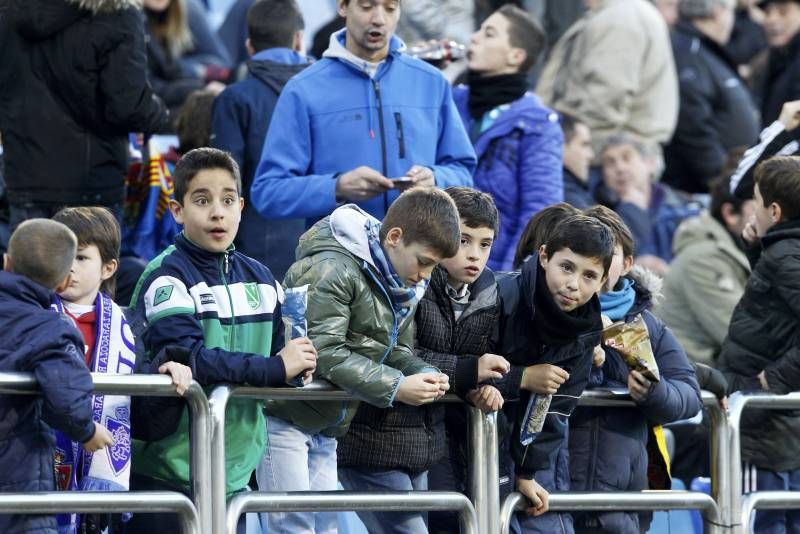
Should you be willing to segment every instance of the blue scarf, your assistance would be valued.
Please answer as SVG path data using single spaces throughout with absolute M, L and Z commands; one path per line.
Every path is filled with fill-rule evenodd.
M 612 291 L 600 294 L 601 312 L 613 321 L 618 321 L 624 319 L 634 303 L 636 295 L 634 288 L 634 282 L 627 278 L 621 278 L 622 288 L 617 291 Z
M 424 295 L 430 280 L 424 279 L 412 287 L 405 286 L 385 254 L 380 242 L 380 235 L 381 224 L 368 217 L 365 226 L 370 251 L 373 261 L 383 280 L 392 304 L 394 312 L 404 318 L 408 316 L 414 309 L 417 303 Z

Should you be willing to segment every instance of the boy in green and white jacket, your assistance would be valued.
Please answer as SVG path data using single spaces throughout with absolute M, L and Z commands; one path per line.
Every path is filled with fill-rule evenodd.
M 174 172 L 175 200 L 170 201 L 170 210 L 184 229 L 173 244 L 150 263 L 138 282 L 132 301 L 132 310 L 147 321 L 142 337 L 147 356 L 152 359 L 167 347 L 180 347 L 190 351 L 190 364 L 195 379 L 205 387 L 219 383 L 246 384 L 259 387 L 284 385 L 300 373 L 309 378 L 316 365 L 316 350 L 307 338 L 295 339 L 284 345 L 281 317 L 282 289 L 265 266 L 235 251 L 232 245 L 240 221 L 243 201 L 238 167 L 226 152 L 202 147 L 187 153 L 177 164 Z M 176 490 L 189 494 L 189 461 L 188 412 L 184 412 L 176 432 L 160 441 L 134 443 L 132 490 Z M 262 401 L 249 399 L 231 399 L 226 414 L 226 487 L 228 495 L 244 489 L 264 452 L 266 437 Z M 169 516 L 137 513 L 125 532 L 177 532 L 180 527 L 165 524 Z

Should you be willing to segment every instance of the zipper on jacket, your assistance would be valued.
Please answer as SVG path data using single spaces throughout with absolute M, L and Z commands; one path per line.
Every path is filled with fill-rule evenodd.
M 231 312 L 231 338 L 229 344 L 230 349 L 228 350 L 236 351 L 236 323 L 234 309 L 234 304 L 228 284 L 227 279 L 227 275 L 229 271 L 229 252 L 224 252 L 219 264 L 220 276 L 227 293 Z
M 395 112 L 394 114 L 397 131 L 397 135 L 399 144 L 399 158 L 404 160 L 405 156 L 405 146 L 404 133 L 401 114 L 399 112 Z
M 382 102 L 380 86 L 380 82 L 373 78 L 371 79 L 376 97 L 376 102 L 378 110 L 379 130 L 381 144 L 382 172 L 383 176 L 388 178 L 388 168 L 386 148 L 384 120 L 382 110 Z M 384 193 L 384 212 L 388 211 L 389 204 L 388 197 L 388 193 Z

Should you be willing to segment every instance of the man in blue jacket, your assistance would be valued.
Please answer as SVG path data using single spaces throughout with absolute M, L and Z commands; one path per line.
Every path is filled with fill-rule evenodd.
M 280 93 L 290 78 L 309 65 L 307 58 L 302 54 L 303 16 L 294 0 L 263 0 L 253 4 L 247 11 L 248 38 L 245 45 L 251 58 L 247 63 L 249 75 L 246 79 L 230 86 L 215 99 L 212 112 L 211 139 L 212 146 L 229 152 L 240 167 L 244 191 L 249 191 L 259 161 L 269 125 Z M 245 205 L 239 230 L 235 241 L 236 249 L 268 266 L 276 279 L 281 280 L 294 260 L 294 249 L 305 226 L 303 219 L 288 220 L 271 224 L 258 214 L 252 206 Z
M 273 117 L 274 126 L 269 132 L 251 191 L 251 202 L 265 218 L 307 217 L 312 222 L 330 213 L 342 202 L 355 202 L 369 214 L 380 219 L 402 189 L 415 185 L 439 186 L 472 185 L 471 176 L 476 164 L 475 154 L 454 105 L 450 86 L 439 71 L 421 61 L 403 54 L 404 43 L 393 35 L 400 13 L 400 0 L 375 0 L 368 3 L 338 0 L 338 13 L 346 19 L 346 28 L 332 35 L 329 47 L 321 60 L 290 80 L 279 98 Z

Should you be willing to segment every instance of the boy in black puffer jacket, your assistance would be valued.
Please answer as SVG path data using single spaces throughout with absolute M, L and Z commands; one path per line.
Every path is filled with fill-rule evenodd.
M 497 319 L 497 289 L 493 273 L 485 267 L 498 227 L 498 214 L 491 196 L 470 188 L 452 187 L 445 190 L 454 200 L 460 214 L 461 246 L 456 256 L 442 261 L 433 271 L 428 288 L 416 311 L 416 355 L 447 375 L 455 393 L 487 412 L 499 409 L 503 403 L 501 393 L 491 385 L 479 385 L 488 380 L 501 377 L 509 368 L 508 361 L 494 353 L 493 335 Z M 339 477 L 346 489 L 368 487 L 374 490 L 402 489 L 392 485 L 402 478 L 392 473 L 405 473 L 412 482 L 408 490 L 435 490 L 466 491 L 467 471 L 467 424 L 464 407 L 456 404 L 417 407 L 398 403 L 393 409 L 380 409 L 362 402 L 347 435 L 338 440 Z M 370 533 L 409 532 L 426 532 L 422 513 L 395 513 L 359 512 Z M 431 513 L 428 533 L 458 533 L 458 521 L 454 514 Z
M 728 379 L 729 391 L 763 390 L 782 395 L 800 388 L 800 353 L 798 349 L 800 326 L 800 185 L 800 157 L 774 157 L 757 166 L 755 173 L 755 214 L 743 232 L 743 238 L 751 247 L 751 262 L 754 266 L 743 295 L 734 311 L 728 333 L 718 360 L 718 366 Z M 800 412 L 747 410 L 742 419 L 741 453 L 743 462 L 752 466 L 757 472 L 756 487 L 749 490 L 800 490 Z M 800 528 L 800 512 L 770 510 L 756 512 L 755 532 L 797 532 Z

